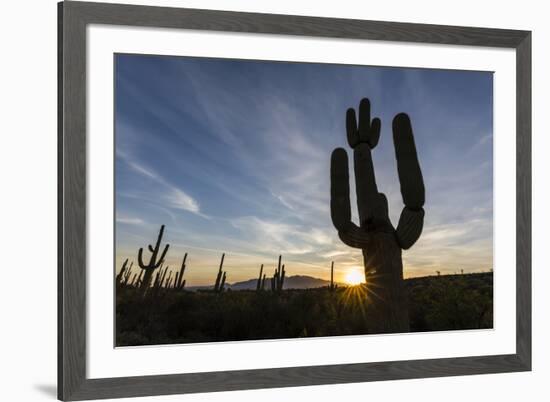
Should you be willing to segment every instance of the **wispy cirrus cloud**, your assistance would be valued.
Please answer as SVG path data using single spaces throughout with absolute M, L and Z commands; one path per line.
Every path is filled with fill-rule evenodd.
M 129 155 L 123 152 L 118 152 L 117 155 L 133 170 L 149 179 L 155 181 L 160 189 L 160 191 L 155 192 L 154 198 L 158 201 L 164 200 L 163 205 L 169 207 L 186 211 L 205 217 L 205 215 L 201 213 L 199 204 L 196 200 L 181 189 L 174 186 L 149 167 L 146 167 L 132 159 Z
M 165 197 L 169 203 L 172 207 L 188 211 L 198 214 L 200 211 L 199 205 L 197 201 L 181 190 L 174 187 L 171 192 Z
M 290 254 L 292 255 L 316 253 L 324 249 L 331 247 L 333 243 L 333 237 L 320 227 L 312 227 L 308 224 L 292 224 L 264 219 L 254 216 L 245 216 L 231 220 L 231 224 L 240 231 L 242 237 L 251 242 L 250 246 L 259 250 L 270 252 L 273 254 Z
M 145 223 L 141 218 L 124 216 L 117 215 L 116 218 L 116 222 L 119 223 L 131 225 L 141 225 Z
M 139 164 L 130 160 L 130 158 L 126 156 L 122 157 L 128 165 L 137 172 L 147 177 L 152 179 L 161 181 L 163 183 L 165 182 L 156 174 Z

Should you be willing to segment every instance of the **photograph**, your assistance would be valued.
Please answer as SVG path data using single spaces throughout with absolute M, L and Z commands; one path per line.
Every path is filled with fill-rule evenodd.
M 115 347 L 344 336 L 493 329 L 493 72 L 401 67 L 114 53 L 114 255 L 106 268 L 113 270 L 115 301 Z

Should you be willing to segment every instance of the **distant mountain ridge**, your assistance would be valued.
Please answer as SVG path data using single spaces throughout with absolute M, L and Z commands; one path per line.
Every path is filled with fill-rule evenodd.
M 283 288 L 286 289 L 307 289 L 325 287 L 329 285 L 331 281 L 304 275 L 297 275 L 285 277 Z M 240 290 L 255 290 L 257 286 L 257 278 L 244 281 L 236 282 L 232 284 L 226 284 L 225 288 L 237 291 Z M 211 286 L 191 286 L 187 289 L 193 290 L 208 289 L 213 287 Z M 271 290 L 271 278 L 266 278 L 265 290 Z
M 330 281 L 317 278 L 309 276 L 301 275 L 291 276 L 285 277 L 283 288 L 286 289 L 304 289 L 324 287 L 328 286 L 330 283 Z M 250 279 L 248 280 L 234 283 L 227 286 L 233 290 L 239 290 L 256 289 L 257 283 L 257 279 Z M 271 287 L 271 278 L 266 278 L 265 290 L 269 290 Z

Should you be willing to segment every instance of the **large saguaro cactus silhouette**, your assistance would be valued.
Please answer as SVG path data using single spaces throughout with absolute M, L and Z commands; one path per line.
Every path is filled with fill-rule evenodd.
M 359 226 L 352 222 L 351 217 L 348 160 L 346 151 L 342 148 L 338 148 L 333 151 L 331 159 L 331 218 L 341 240 L 348 246 L 362 249 L 366 279 L 373 310 L 373 319 L 371 326 L 373 332 L 404 332 L 409 330 L 408 305 L 403 280 L 402 249 L 409 249 L 418 239 L 423 229 L 425 192 L 422 174 L 418 160 L 410 119 L 405 113 L 397 114 L 393 120 L 393 138 L 402 197 L 405 204 L 396 229 L 391 223 L 388 213 L 388 201 L 383 193 L 378 192 L 371 153 L 376 146 L 380 137 L 380 119 L 375 118 L 371 120 L 369 99 L 364 99 L 360 101 L 358 125 L 354 109 L 348 109 L 346 117 L 347 140 L 354 153 L 354 165 L 358 212 L 360 222 Z

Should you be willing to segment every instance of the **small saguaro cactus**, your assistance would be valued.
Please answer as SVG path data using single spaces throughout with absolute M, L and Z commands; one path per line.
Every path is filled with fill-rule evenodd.
M 223 265 L 224 261 L 225 253 L 223 253 L 221 259 L 219 267 L 219 270 L 216 279 L 214 287 L 214 292 L 219 293 L 223 292 L 226 280 L 226 273 L 223 269 Z
M 125 273 L 128 268 L 127 266 L 128 264 L 129 259 L 127 258 L 124 262 L 119 272 L 116 276 L 115 281 L 116 285 L 118 286 L 122 285 Z
M 257 282 L 256 290 L 259 291 L 263 290 L 262 287 L 262 282 L 264 277 L 263 273 L 263 269 L 264 265 L 262 263 L 261 265 L 259 275 Z
M 125 273 L 124 275 L 123 282 L 122 284 L 126 286 L 129 285 L 129 281 L 131 276 L 132 271 L 132 267 L 133 263 L 132 264 L 131 262 L 130 267 L 127 268 Z
M 167 266 L 163 268 L 163 264 L 162 263 L 155 277 L 155 279 L 153 283 L 153 288 L 158 289 L 161 287 L 164 282 L 166 275 L 168 271 L 168 266 Z
M 138 288 L 142 280 L 142 276 L 144 271 L 143 270 L 138 273 L 135 273 L 132 280 L 130 284 L 131 287 L 135 287 Z
M 396 115 L 392 122 L 393 138 L 399 180 L 404 206 L 396 229 L 389 219 L 387 197 L 382 193 L 378 192 L 371 153 L 379 141 L 381 123 L 379 118 L 371 119 L 370 103 L 368 99 L 362 99 L 359 106 L 359 120 L 357 124 L 355 109 L 348 109 L 346 117 L 347 140 L 354 153 L 355 182 L 359 220 L 359 226 L 351 220 L 348 160 L 346 151 L 342 148 L 338 148 L 333 151 L 331 159 L 331 218 L 341 240 L 348 246 L 362 249 L 367 286 L 371 286 L 373 294 L 371 298 L 375 320 L 372 324 L 372 332 L 404 332 L 409 330 L 408 305 L 403 279 L 402 250 L 410 248 L 419 238 L 423 229 L 425 190 L 409 116 L 403 113 Z
M 330 282 L 329 289 L 330 291 L 334 291 L 336 288 L 335 284 L 334 283 L 334 261 L 332 261 L 331 264 L 331 271 Z
M 137 277 L 139 275 L 136 273 L 135 272 L 130 283 L 130 286 L 133 287 L 135 286 Z
M 280 254 L 278 261 L 278 265 L 271 280 L 271 288 L 273 292 L 281 292 L 283 289 L 284 281 L 286 272 L 285 271 L 285 264 L 281 265 L 281 261 L 282 257 Z
M 140 248 L 138 254 L 138 263 L 141 269 L 145 271 L 141 284 L 141 288 L 145 290 L 150 286 L 151 281 L 153 274 L 156 269 L 160 267 L 163 262 L 167 252 L 169 248 L 169 244 L 167 244 L 162 252 L 159 257 L 160 246 L 165 226 L 163 224 L 160 229 L 159 233 L 155 247 L 148 245 L 148 250 L 152 253 L 148 263 L 146 265 L 143 260 L 143 248 Z
M 119 272 L 116 276 L 115 281 L 116 287 L 120 287 L 127 284 L 130 276 L 133 264 L 133 261 L 128 267 L 128 263 L 129 259 L 127 258 L 124 262 Z
M 139 288 L 140 285 L 143 279 L 143 275 L 144 271 L 142 270 L 139 274 L 139 275 L 135 284 L 135 287 Z
M 176 273 L 175 282 L 174 288 L 181 290 L 185 287 L 186 280 L 183 279 L 184 274 L 186 267 L 186 265 L 187 253 L 185 253 L 181 266 L 180 271 Z

